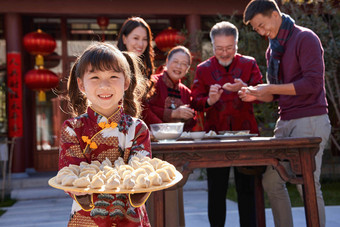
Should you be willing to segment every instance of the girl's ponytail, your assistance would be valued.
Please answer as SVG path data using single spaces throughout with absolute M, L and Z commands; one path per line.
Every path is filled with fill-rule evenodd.
M 70 73 L 67 85 L 68 96 L 68 100 L 69 102 L 68 106 L 70 110 L 73 115 L 80 115 L 84 113 L 85 113 L 87 106 L 87 99 L 85 95 L 79 90 L 77 80 L 77 66 L 79 62 L 79 58 L 78 58 L 72 67 Z
M 138 57 L 134 54 L 130 52 L 122 52 L 125 57 L 129 65 L 130 71 L 130 83 L 129 87 L 125 92 L 124 98 L 123 101 L 123 105 L 125 113 L 133 117 L 140 117 L 140 116 L 142 109 L 142 98 L 145 92 L 146 86 L 146 82 L 144 77 L 143 76 L 139 67 Z

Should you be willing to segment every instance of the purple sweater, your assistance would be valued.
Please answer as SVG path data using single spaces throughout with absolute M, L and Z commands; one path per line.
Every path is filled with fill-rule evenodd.
M 280 63 L 280 74 L 283 79 L 283 83 L 293 83 L 296 91 L 296 95 L 279 95 L 279 113 L 282 120 L 288 120 L 325 114 L 328 113 L 324 79 L 324 70 L 325 70 L 322 45 L 317 35 L 309 29 L 295 25 L 293 29 L 292 35 L 286 44 L 285 51 Z M 267 60 L 269 59 L 268 50 L 267 48 Z

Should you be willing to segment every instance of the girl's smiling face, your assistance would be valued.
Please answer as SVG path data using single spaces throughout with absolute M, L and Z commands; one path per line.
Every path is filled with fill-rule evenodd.
M 123 43 L 125 44 L 127 51 L 134 52 L 137 56 L 141 56 L 143 54 L 147 47 L 148 43 L 148 38 L 146 29 L 144 27 L 138 26 L 130 32 L 127 36 L 123 35 Z
M 113 70 L 107 71 L 92 71 L 90 65 L 82 79 L 78 78 L 77 79 L 79 90 L 85 94 L 87 98 L 90 102 L 90 106 L 97 112 L 105 116 L 106 117 L 110 117 L 118 109 L 119 103 L 122 99 L 124 95 L 124 91 L 129 87 L 129 83 L 125 79 L 124 72 L 117 72 Z
M 185 76 L 189 69 L 190 65 L 190 61 L 189 57 L 186 53 L 182 52 L 177 52 L 176 54 L 175 52 L 171 58 L 167 60 L 166 64 L 167 72 L 170 78 L 175 82 L 179 81 L 181 79 Z

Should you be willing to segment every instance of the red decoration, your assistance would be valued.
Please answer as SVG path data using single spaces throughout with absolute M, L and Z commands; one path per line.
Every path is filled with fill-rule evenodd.
M 42 55 L 44 56 L 52 53 L 56 47 L 56 42 L 54 38 L 50 35 L 38 29 L 37 32 L 32 32 L 25 35 L 23 39 L 23 44 L 25 48 L 30 54 L 37 55 Z
M 169 28 L 165 30 L 164 30 L 157 35 L 155 39 L 156 45 L 158 48 L 159 49 L 165 52 L 169 51 L 169 50 L 177 45 L 183 44 L 185 40 L 186 39 L 184 35 L 183 35 L 178 31 L 175 29 Z
M 45 69 L 35 69 L 28 71 L 25 76 L 25 82 L 26 84 L 30 89 L 39 91 L 42 90 L 47 90 L 53 88 L 57 86 L 59 82 L 59 78 L 56 74 L 49 70 Z
M 97 18 L 97 23 L 100 27 L 102 30 L 106 30 L 107 27 L 109 23 L 109 18 L 107 17 L 101 16 Z
M 14 137 L 23 137 L 23 120 L 22 89 L 22 85 L 21 58 L 21 53 L 7 53 L 7 86 L 8 108 L 8 125 L 9 137 L 13 138 Z

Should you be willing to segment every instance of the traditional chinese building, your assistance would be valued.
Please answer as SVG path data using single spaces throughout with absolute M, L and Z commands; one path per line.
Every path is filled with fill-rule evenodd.
M 203 44 L 197 41 L 199 36 L 207 39 L 210 28 L 214 23 L 218 15 L 242 14 L 248 0 L 231 0 L 227 1 L 217 0 L 210 1 L 200 0 L 174 0 L 170 1 L 148 0 L 143 1 L 137 0 L 125 1 L 103 0 L 24 0 L 12 0 L 0 2 L 0 132 L 3 137 L 15 138 L 15 144 L 13 152 L 12 171 L 16 173 L 25 172 L 27 168 L 33 168 L 37 171 L 51 171 L 57 169 L 58 159 L 58 144 L 59 132 L 62 122 L 69 116 L 62 111 L 65 104 L 56 94 L 62 94 L 70 68 L 76 58 L 91 41 L 105 39 L 105 41 L 115 43 L 120 28 L 125 19 L 132 16 L 139 16 L 145 19 L 150 26 L 155 37 L 162 31 L 170 27 L 187 32 L 187 46 L 194 52 L 200 49 Z M 50 88 L 46 93 L 46 101 L 39 101 L 37 92 L 30 89 L 25 81 L 26 73 L 35 68 L 35 55 L 27 51 L 23 46 L 23 37 L 30 32 L 40 29 L 54 38 L 57 47 L 48 55 L 44 56 L 44 67 L 59 77 L 59 84 L 53 93 Z M 166 54 L 155 47 L 156 57 L 156 66 L 161 64 Z M 108 23 L 101 24 L 97 19 L 104 18 Z

